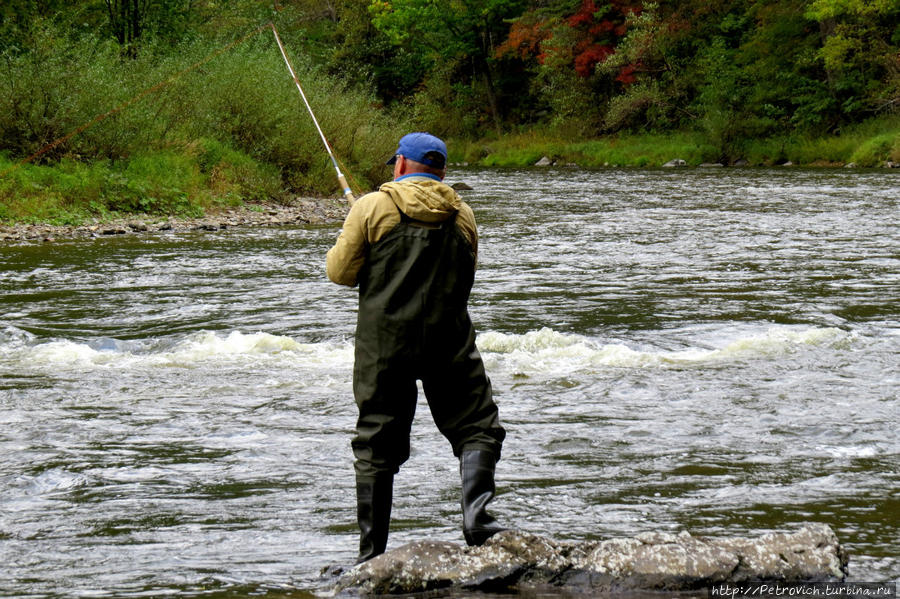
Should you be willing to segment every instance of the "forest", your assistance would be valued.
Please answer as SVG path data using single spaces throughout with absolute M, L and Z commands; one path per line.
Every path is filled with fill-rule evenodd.
M 274 0 L 7 0 L 0 10 L 0 221 L 71 220 L 114 212 L 191 213 L 219 205 L 252 201 L 281 201 L 296 194 L 339 195 L 329 159 L 285 67 L 267 23 L 276 25 L 324 132 L 358 193 L 389 177 L 383 162 L 407 130 L 427 130 L 449 139 L 453 162 L 524 167 L 543 155 L 585 166 L 656 166 L 677 155 L 690 162 L 835 165 L 853 162 L 864 168 L 900 161 L 900 3 L 895 0 L 656 0 Z

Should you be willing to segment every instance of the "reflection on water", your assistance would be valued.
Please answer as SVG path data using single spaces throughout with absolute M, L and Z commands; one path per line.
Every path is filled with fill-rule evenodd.
M 900 474 L 898 411 L 900 256 L 897 184 L 891 174 L 772 170 L 662 171 L 464 171 L 448 178 L 468 182 L 482 237 L 472 314 L 509 436 L 498 469 L 496 515 L 505 522 L 564 540 L 599 539 L 654 530 L 682 530 L 711 535 L 754 535 L 811 521 L 830 523 L 850 552 L 854 580 L 896 580 Z M 0 595 L 45 597 L 170 595 L 299 597 L 328 591 L 321 568 L 354 560 L 357 540 L 349 442 L 356 416 L 350 387 L 356 294 L 324 280 L 324 255 L 338 232 L 334 226 L 119 238 L 0 248 Z M 413 430 L 413 454 L 397 479 L 390 546 L 424 538 L 461 542 L 456 463 L 422 405 Z

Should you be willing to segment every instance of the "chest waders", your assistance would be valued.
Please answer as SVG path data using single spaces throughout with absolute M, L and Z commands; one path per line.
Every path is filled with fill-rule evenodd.
M 505 436 L 491 392 L 491 386 L 475 343 L 475 331 L 466 309 L 475 274 L 473 249 L 455 223 L 455 216 L 436 227 L 415 221 L 401 213 L 401 222 L 370 248 L 359 276 L 359 308 L 355 344 L 353 387 L 359 415 L 352 445 L 357 485 L 358 517 L 361 533 L 359 562 L 384 552 L 390 519 L 393 476 L 410 456 L 409 436 L 417 401 L 416 381 L 420 379 L 435 424 L 450 443 L 454 454 L 462 461 L 464 526 L 467 541 L 501 530 L 483 509 L 494 494 L 493 470 Z

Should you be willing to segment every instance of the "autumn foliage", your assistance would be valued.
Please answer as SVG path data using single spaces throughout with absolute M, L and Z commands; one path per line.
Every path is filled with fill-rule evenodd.
M 522 60 L 533 59 L 544 65 L 550 52 L 559 54 L 564 47 L 569 53 L 569 65 L 579 77 L 586 78 L 594 75 L 596 65 L 615 53 L 617 45 L 627 31 L 628 16 L 640 14 L 642 4 L 618 0 L 608 3 L 599 3 L 594 0 L 583 0 L 574 14 L 562 15 L 555 20 L 538 17 L 535 13 L 527 14 L 512 24 L 507 40 L 496 49 L 497 57 L 514 56 Z M 615 80 L 626 84 L 634 81 L 634 66 L 627 66 Z

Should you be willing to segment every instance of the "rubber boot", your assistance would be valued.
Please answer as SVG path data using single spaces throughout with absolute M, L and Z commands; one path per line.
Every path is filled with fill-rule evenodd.
M 486 512 L 486 506 L 495 497 L 495 483 L 494 479 L 496 458 L 492 452 L 481 450 L 471 450 L 462 452 L 460 459 L 460 467 L 462 486 L 463 531 L 465 539 L 468 545 L 482 545 L 488 538 L 505 529 L 498 524 L 495 519 Z
M 365 480 L 357 479 L 356 485 L 357 491 L 357 515 L 360 532 L 360 547 L 357 565 L 385 552 L 391 515 L 393 475 L 383 475 L 372 479 Z

